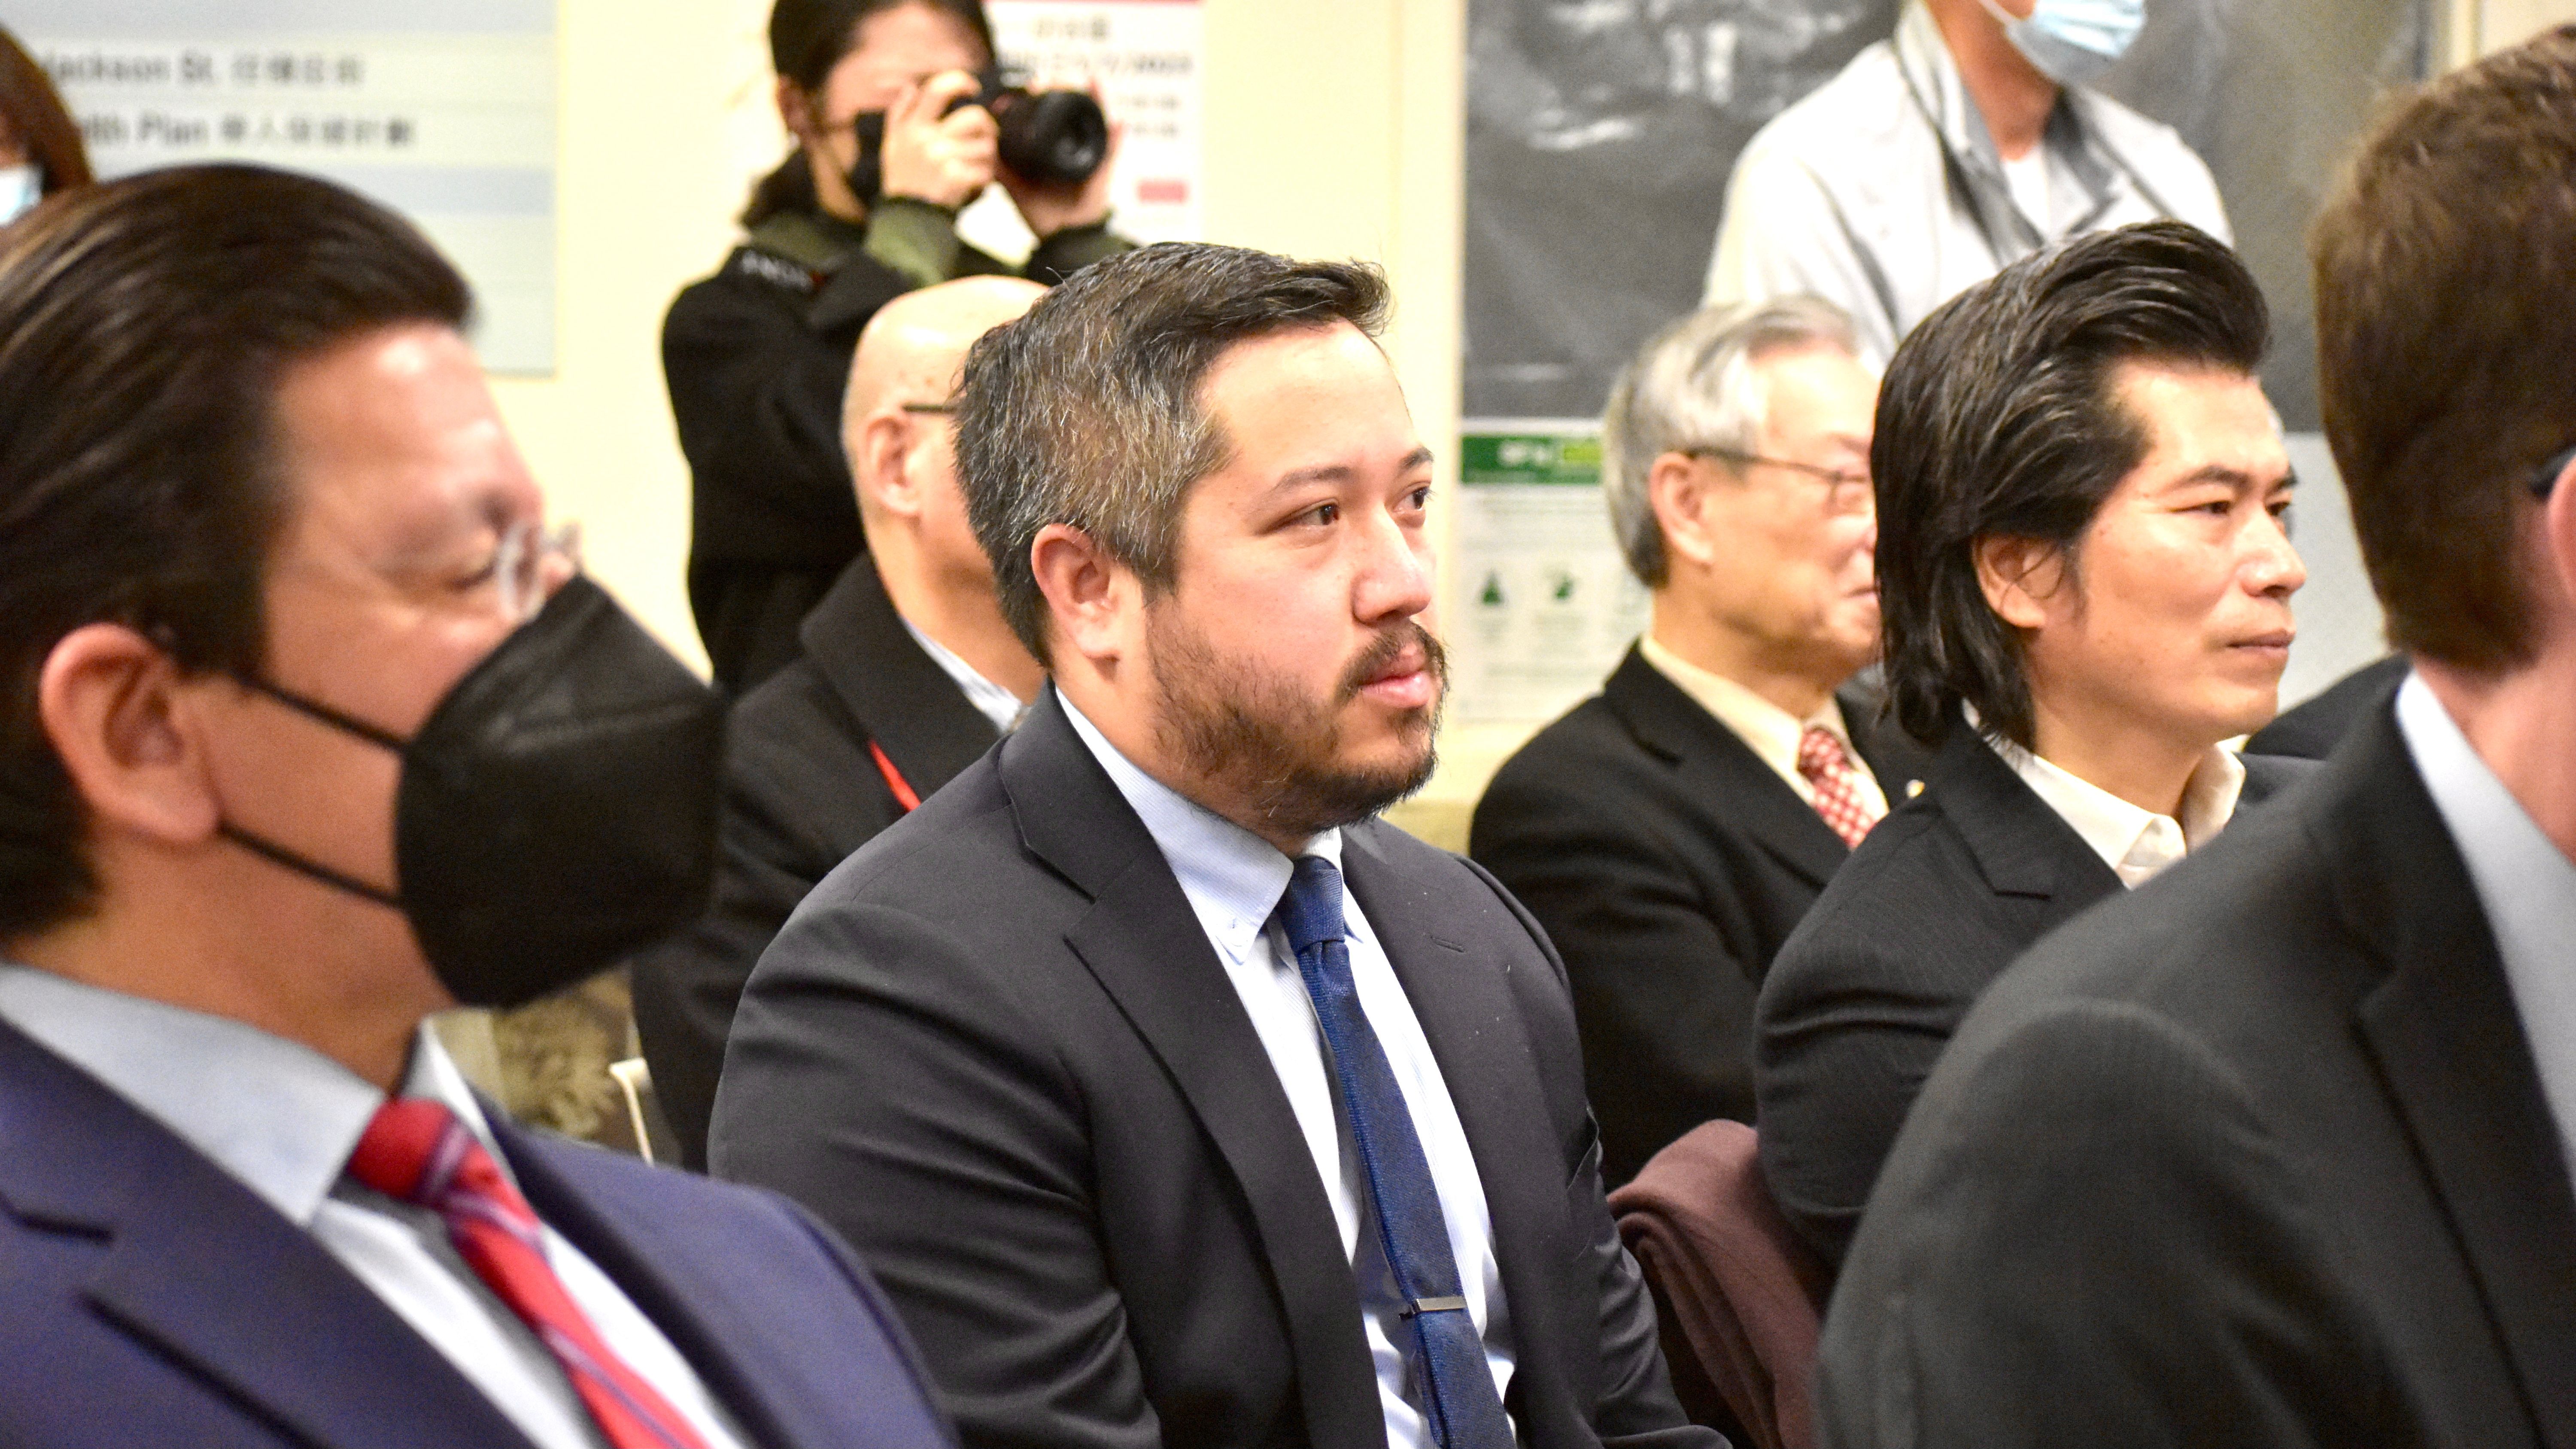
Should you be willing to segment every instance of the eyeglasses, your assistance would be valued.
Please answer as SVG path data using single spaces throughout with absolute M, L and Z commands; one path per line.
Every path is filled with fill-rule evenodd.
M 900 410 L 909 413 L 943 415 L 953 414 L 955 409 L 952 403 L 945 401 L 907 401 L 900 404 Z
M 560 577 L 580 572 L 579 523 L 571 520 L 550 529 L 532 519 L 515 524 L 503 535 L 495 553 L 493 570 L 502 610 L 515 627 L 534 618 L 552 593 L 549 576 L 557 562 L 564 565 Z
M 1866 511 L 1872 500 L 1872 478 L 1865 472 L 1832 468 L 1791 460 L 1768 457 L 1729 449 L 1701 447 L 1682 449 L 1685 455 L 1705 459 L 1718 459 L 1740 467 L 1763 466 L 1780 468 L 1820 480 L 1828 486 L 1828 510 L 1837 514 L 1855 514 Z
M 2557 479 L 2564 474 L 2571 463 L 2576 463 L 2576 446 L 2572 446 L 2555 455 L 2542 465 L 2530 481 L 2530 489 L 2536 497 L 2546 500 L 2552 495 Z

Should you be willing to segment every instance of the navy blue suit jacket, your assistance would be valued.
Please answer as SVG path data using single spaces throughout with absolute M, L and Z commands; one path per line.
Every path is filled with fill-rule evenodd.
M 315 1240 L 171 1132 L 74 1066 L 0 1022 L 0 1442 L 21 1449 L 108 1444 L 217 1446 L 526 1446 L 527 1440 L 495 1406 Z M 883 1298 L 838 1239 L 781 1198 L 668 1171 L 518 1129 L 493 1112 L 491 1126 L 532 1207 L 621 1287 L 687 1359 L 751 1441 L 771 1449 L 848 1444 L 878 1449 L 943 1449 L 951 1440 L 913 1353 Z

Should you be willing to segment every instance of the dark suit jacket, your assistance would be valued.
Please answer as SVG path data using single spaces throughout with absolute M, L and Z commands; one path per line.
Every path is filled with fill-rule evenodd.
M 2010 962 L 2051 930 L 2124 888 L 2114 870 L 1972 730 L 1954 725 L 1936 758 L 1923 793 L 1891 813 L 1853 855 L 1779 954 L 1757 1004 L 1756 1078 L 1762 1167 L 1784 1214 L 1829 1263 L 1840 1263 L 1887 1150 L 1925 1078 L 1977 996 Z M 2250 757 L 2239 809 L 2252 806 L 2312 767 L 2305 762 Z
M 1624 1184 L 1658 1150 L 1705 1120 L 1753 1121 L 1752 1026 L 1755 993 L 1779 948 L 1850 852 L 1840 837 L 1741 739 L 1632 648 L 1600 693 L 1542 731 L 1505 764 L 1475 809 L 1470 853 L 1531 910 L 1564 958 L 1573 992 L 1591 1102 L 1602 1126 L 1605 1180 Z M 1880 728 L 1877 694 L 1854 685 L 1838 694 L 1855 743 L 1892 804 L 1904 801 L 1929 759 L 1891 723 Z
M 853 562 L 802 625 L 800 657 L 736 704 L 729 721 L 719 879 L 711 909 L 687 931 L 641 954 L 630 964 L 636 1024 L 656 1092 L 678 1138 L 684 1165 L 704 1170 L 708 1123 L 736 1004 L 757 959 L 798 902 L 838 863 L 905 813 L 869 752 L 874 740 L 920 797 L 926 798 L 989 748 L 997 736 L 991 723 L 911 637 L 887 596 L 870 558 Z
M 2350 731 L 2390 698 L 2410 670 L 2410 662 L 2404 655 L 2392 655 L 2356 670 L 2303 703 L 2283 713 L 2247 741 L 2247 754 L 2281 755 L 2324 760 Z
M 2005 976 L 1970 1016 L 1899 1139 L 1832 1303 L 1824 1336 L 1820 1401 L 1827 1441 L 1839 1445 L 2576 1446 L 2576 1199 L 2489 927 L 2452 841 L 2384 705 L 2314 778 L 2183 864 L 2049 940 Z
M 528 1441 L 490 1401 L 321 1245 L 176 1136 L 79 1069 L 0 1023 L 0 1302 L 0 1441 L 19 1449 L 110 1444 L 328 1449 L 344 1446 L 527 1446 Z M 892 1311 L 839 1242 L 789 1203 L 515 1129 L 495 1110 L 491 1126 L 531 1206 L 611 1277 L 664 1333 L 759 1445 L 934 1449 L 950 1441 Z
M 839 868 L 809 897 L 758 966 L 737 1021 L 711 1140 L 716 1171 L 787 1191 L 864 1246 L 976 1446 L 1307 1445 L 1367 1449 L 1384 1444 L 1382 1411 L 1349 1260 L 1305 1140 L 1253 1026 L 1158 846 L 1076 733 L 1051 690 L 1023 726 L 938 796 Z M 1685 1424 L 1668 1385 L 1648 1296 L 1606 1210 L 1561 969 L 1529 919 L 1478 869 L 1373 823 L 1345 831 L 1343 869 L 1406 988 L 1451 1091 L 1482 1180 L 1519 1360 L 1505 1401 L 1531 1448 L 1714 1445 L 1714 1436 Z

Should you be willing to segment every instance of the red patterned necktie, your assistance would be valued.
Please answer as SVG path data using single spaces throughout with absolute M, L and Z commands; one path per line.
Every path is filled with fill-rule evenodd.
M 1840 740 L 1830 730 L 1810 725 L 1802 732 L 1797 757 L 1798 771 L 1813 785 L 1813 806 L 1827 825 L 1851 847 L 1857 847 L 1880 818 L 1859 793 L 1857 774 Z
M 379 1109 L 360 1140 L 347 1169 L 354 1178 L 388 1196 L 430 1209 L 444 1218 L 458 1254 L 546 1345 L 614 1449 L 705 1449 L 704 1442 L 669 1402 L 607 1348 L 542 1255 L 540 1221 L 471 1131 L 445 1105 L 418 1098 L 397 1098 Z

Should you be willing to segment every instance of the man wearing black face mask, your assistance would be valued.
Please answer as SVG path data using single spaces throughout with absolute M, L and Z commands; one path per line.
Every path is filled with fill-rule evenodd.
M 995 53 L 981 0 L 776 0 L 767 28 L 779 111 L 797 147 L 756 189 L 741 220 L 748 233 L 717 273 L 683 290 L 666 318 L 662 353 L 675 421 L 693 476 L 690 604 L 720 687 L 741 694 L 798 656 L 798 625 L 865 545 L 839 435 L 840 407 L 858 334 L 879 307 L 900 294 L 961 276 L 1009 273 L 1013 266 L 960 241 L 956 213 L 998 183 L 1039 241 L 1018 272 L 1045 285 L 1132 245 L 1107 227 L 1115 148 L 1086 182 L 1049 184 L 1020 177 L 998 163 L 995 116 L 970 102 Z
M 80 194 L 0 242 L 0 1115 L 0 1442 L 173 1444 L 665 1446 L 946 1443 L 944 1428 L 881 1300 L 838 1242 L 782 1202 L 524 1134 L 471 1093 L 421 1021 L 449 1005 L 517 1003 L 598 968 L 680 923 L 706 890 L 719 731 L 717 701 L 571 565 L 461 337 L 465 284 L 404 222 L 327 183 L 247 167 L 162 170 Z

